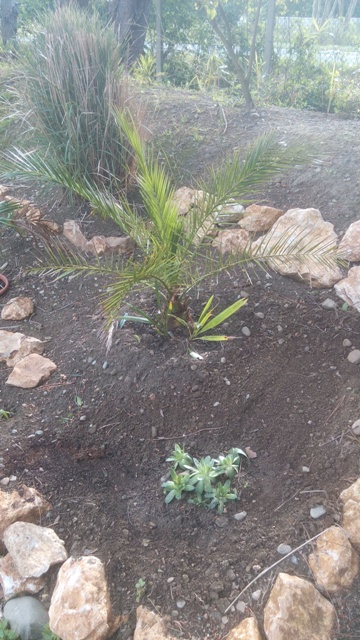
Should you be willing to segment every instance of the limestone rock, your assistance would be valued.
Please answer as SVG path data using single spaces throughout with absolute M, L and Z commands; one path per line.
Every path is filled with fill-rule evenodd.
M 7 599 L 16 595 L 24 593 L 37 593 L 45 586 L 45 580 L 43 577 L 37 578 L 25 578 L 18 572 L 10 555 L 8 554 L 0 559 L 0 584 L 3 593 L 3 597 Z
M 0 330 L 0 362 L 6 361 L 19 351 L 21 343 L 26 336 L 22 333 L 18 332 L 13 332 L 4 330 Z
M 110 599 L 106 583 L 104 567 L 101 561 L 92 555 L 75 559 L 70 557 L 62 566 L 59 571 L 55 588 L 52 597 L 49 612 L 51 630 L 63 640 L 101 640 L 110 636 L 120 624 L 112 618 Z
M 43 627 L 48 623 L 49 617 L 47 612 L 43 605 L 37 600 L 30 596 L 24 596 L 9 600 L 5 605 L 3 614 L 5 619 L 10 623 L 11 629 L 17 632 L 21 640 L 41 640 L 42 636 Z
M 345 504 L 348 500 L 352 500 L 360 503 L 360 477 L 358 480 L 340 493 L 340 498 Z
M 333 605 L 320 594 L 312 584 L 300 578 L 283 573 L 279 573 L 264 610 L 264 627 L 268 640 L 288 640 L 292 638 L 300 640 L 331 640 L 336 614 Z
M 239 222 L 243 217 L 245 209 L 242 205 L 238 203 L 231 199 L 227 204 L 217 207 L 217 218 L 218 222 L 228 222 L 226 223 L 235 222 Z
M 63 234 L 67 240 L 73 244 L 76 248 L 82 251 L 86 251 L 87 246 L 88 242 L 86 238 L 82 232 L 81 232 L 79 224 L 74 220 L 65 220 L 63 227 Z
M 317 539 L 315 551 L 309 556 L 308 561 L 316 582 L 323 587 L 330 593 L 335 593 L 341 589 L 350 588 L 359 571 L 359 557 L 352 547 L 346 534 L 343 530 L 337 527 L 332 527 L 326 531 Z
M 360 219 L 350 225 L 348 229 L 342 239 L 339 245 L 338 251 L 340 256 L 350 262 L 356 262 L 360 261 Z
M 186 215 L 194 204 L 194 196 L 196 192 L 195 190 L 184 186 L 175 191 L 173 198 L 173 202 L 176 206 L 178 211 L 178 215 Z
M 39 526 L 35 524 L 18 521 L 12 524 L 4 531 L 3 538 L 4 543 L 10 555 L 19 574 L 25 578 L 35 577 L 39 577 L 48 571 L 52 565 L 64 562 L 68 558 L 63 542 L 52 529 Z
M 1 314 L 1 319 L 6 320 L 22 320 L 32 315 L 34 311 L 34 304 L 30 297 L 19 297 L 11 298 L 3 308 Z
M 10 357 L 6 361 L 7 367 L 13 367 L 21 360 L 25 357 L 32 354 L 36 354 L 41 355 L 44 350 L 44 343 L 40 340 L 34 337 L 24 336 L 20 343 L 18 351 L 12 353 Z
M 124 254 L 132 252 L 135 248 L 135 242 L 132 238 L 128 236 L 124 237 L 114 237 L 94 236 L 87 244 L 86 251 L 94 253 L 97 255 L 99 255 L 117 252 Z
M 223 254 L 228 253 L 240 253 L 245 251 L 249 244 L 250 237 L 248 232 L 244 229 L 225 229 L 227 230 L 220 231 L 215 239 L 212 244 L 215 247 Z
M 166 630 L 164 622 L 161 617 L 143 606 L 139 606 L 137 609 L 137 622 L 134 634 L 133 640 L 173 640 L 173 636 L 169 635 Z
M 18 489 L 8 493 L 0 490 L 0 540 L 3 541 L 3 533 L 11 524 L 20 520 L 28 522 L 38 522 L 42 514 L 50 510 L 51 506 L 34 488 L 30 488 L 25 485 L 21 485 Z
M 335 290 L 338 296 L 343 300 L 350 305 L 354 307 L 360 312 L 360 266 L 356 266 L 351 268 L 348 273 L 347 277 L 343 279 L 334 286 Z
M 23 388 L 32 388 L 36 387 L 41 383 L 47 380 L 50 376 L 58 367 L 49 359 L 37 354 L 32 354 L 25 357 L 16 364 L 5 384 Z
M 235 628 L 230 631 L 229 635 L 226 636 L 226 640 L 262 640 L 257 622 L 255 618 L 246 618 Z
M 280 243 L 280 251 L 284 251 L 283 245 L 286 238 L 286 244 L 294 246 L 294 251 L 306 250 L 312 247 L 315 248 L 318 244 L 325 245 L 327 249 L 336 247 L 337 237 L 332 224 L 324 221 L 319 211 L 311 209 L 293 209 L 288 211 L 280 217 L 271 229 L 261 238 L 252 244 L 252 249 L 255 255 L 266 255 Z M 315 258 L 305 256 L 298 259 L 284 256 L 280 259 L 273 259 L 270 263 L 272 268 L 280 274 L 302 281 L 309 282 L 312 287 L 319 288 L 326 288 L 331 287 L 342 278 L 342 272 L 336 264 L 328 266 Z
M 246 208 L 243 218 L 238 223 L 240 227 L 250 232 L 264 232 L 269 230 L 274 224 L 284 213 L 284 211 L 272 207 L 253 204 Z
M 352 499 L 348 499 L 345 503 L 343 509 L 342 527 L 349 535 L 351 543 L 356 547 L 360 548 L 360 502 Z

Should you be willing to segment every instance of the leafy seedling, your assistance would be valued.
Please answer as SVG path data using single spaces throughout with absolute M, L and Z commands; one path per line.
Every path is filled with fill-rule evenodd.
M 165 482 L 161 485 L 164 489 L 166 494 L 165 503 L 168 504 L 175 498 L 179 501 L 183 496 L 183 492 L 189 492 L 194 491 L 194 485 L 196 481 L 194 478 L 192 478 L 189 472 L 185 472 L 177 474 L 175 470 L 171 468 L 170 474 L 171 480 Z
M 146 582 L 143 578 L 139 578 L 139 579 L 135 585 L 136 593 L 136 602 L 139 603 L 143 597 L 145 593 L 146 589 Z
M 232 448 L 226 456 L 220 455 L 216 461 L 216 469 L 219 475 L 225 475 L 228 479 L 233 479 L 238 472 L 240 467 L 241 456 L 247 458 L 246 453 L 242 449 L 236 448 Z
M 0 419 L 7 420 L 13 415 L 13 412 L 4 410 L 5 409 L 0 409 Z
M 197 494 L 201 495 L 205 492 L 210 491 L 212 486 L 212 482 L 218 474 L 215 467 L 215 461 L 209 456 L 204 457 L 199 460 L 195 458 L 193 460 L 193 466 L 186 465 L 186 469 L 190 470 L 190 475 L 191 479 L 195 484 L 195 490 Z
M 166 459 L 167 462 L 173 462 L 174 469 L 180 468 L 184 470 L 186 467 L 186 465 L 191 465 L 192 459 L 190 455 L 186 453 L 184 449 L 180 445 L 176 444 L 171 456 Z
M 213 488 L 205 494 L 205 498 L 210 501 L 207 508 L 212 509 L 217 508 L 218 513 L 222 513 L 227 502 L 232 501 L 237 499 L 237 494 L 236 489 L 231 490 L 231 482 L 232 481 L 228 480 L 223 484 L 220 482 Z

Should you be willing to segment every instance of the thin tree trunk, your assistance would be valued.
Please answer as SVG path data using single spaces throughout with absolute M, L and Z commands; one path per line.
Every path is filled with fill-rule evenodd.
M 151 4 L 151 0 L 113 0 L 112 7 L 112 19 L 115 28 L 121 41 L 127 42 L 127 65 L 131 66 L 142 53 L 143 51 L 148 24 L 148 20 Z
M 10 41 L 16 39 L 17 27 L 18 5 L 16 0 L 1 0 L 1 32 L 2 40 L 4 47 Z
M 161 0 L 156 0 L 156 79 L 161 82 L 162 76 L 162 66 L 163 50 L 162 27 L 162 19 Z
M 256 49 L 256 42 L 260 17 L 260 13 L 262 4 L 262 0 L 258 0 L 257 8 L 253 28 L 252 39 L 249 57 L 248 65 L 248 69 L 246 77 L 249 83 L 250 83 L 255 57 Z
M 271 72 L 271 65 L 273 53 L 273 47 L 274 33 L 276 13 L 276 0 L 268 0 L 268 6 L 267 15 L 265 36 L 264 55 L 264 72 L 265 76 L 269 76 Z

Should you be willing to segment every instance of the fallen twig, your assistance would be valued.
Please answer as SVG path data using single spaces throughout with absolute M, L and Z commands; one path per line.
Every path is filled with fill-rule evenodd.
M 325 421 L 324 425 L 325 424 L 327 424 L 330 419 L 342 405 L 346 397 L 346 394 L 342 396 L 342 397 L 338 402 L 333 410 Z
M 274 563 L 270 566 L 265 569 L 252 580 L 246 586 L 236 597 L 227 608 L 224 613 L 226 614 L 234 605 L 245 592 L 258 580 L 265 575 L 272 569 L 304 547 L 312 542 L 332 527 L 329 527 L 313 537 L 300 545 Z

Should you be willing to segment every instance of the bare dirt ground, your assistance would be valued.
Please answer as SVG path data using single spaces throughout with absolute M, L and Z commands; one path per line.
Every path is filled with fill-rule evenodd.
M 29 295 L 36 301 L 36 312 L 30 320 L 17 323 L 0 321 L 1 328 L 17 329 L 46 341 L 46 353 L 59 367 L 48 383 L 30 391 L 4 386 L 9 370 L 1 364 L 1 408 L 13 411 L 13 418 L 0 421 L 1 436 L 2 476 L 16 475 L 17 482 L 35 486 L 54 506 L 44 525 L 52 525 L 72 555 L 92 552 L 104 561 L 116 613 L 129 613 L 129 622 L 114 636 L 120 640 L 132 637 L 137 603 L 135 585 L 140 577 L 147 581 L 142 603 L 166 616 L 172 634 L 185 638 L 220 640 L 245 615 L 235 608 L 224 614 L 231 601 L 259 572 L 280 558 L 276 550 L 281 542 L 295 547 L 340 519 L 339 492 L 359 477 L 360 440 L 352 435 L 351 424 L 360 417 L 360 370 L 346 360 L 349 349 L 342 346 L 345 338 L 360 349 L 360 315 L 352 310 L 325 311 L 320 303 L 334 292 L 314 290 L 303 284 L 251 271 L 227 273 L 200 292 L 203 301 L 213 292 L 221 307 L 231 303 L 246 289 L 249 304 L 229 321 L 228 331 L 240 339 L 223 345 L 197 347 L 204 360 L 191 360 L 184 340 L 164 342 L 147 330 L 126 326 L 117 333 L 109 355 L 98 336 L 99 321 L 94 317 L 97 295 L 106 285 L 98 280 L 62 280 L 55 283 L 26 274 L 26 268 L 33 264 L 37 250 L 31 240 L 7 231 L 2 241 L 4 270 L 12 285 L 0 301 L 2 305 L 14 295 Z M 192 185 L 208 166 L 268 129 L 276 129 L 284 140 L 294 134 L 308 138 L 318 163 L 292 170 L 264 189 L 262 201 L 283 208 L 316 206 L 341 234 L 359 215 L 360 123 L 321 114 L 273 108 L 244 116 L 240 110 L 220 105 L 203 95 L 163 90 L 143 94 L 149 106 L 147 125 L 172 168 L 177 185 Z M 166 460 L 176 442 L 186 447 L 195 457 L 224 453 L 232 447 L 251 447 L 258 455 L 238 478 L 239 499 L 221 515 L 180 501 L 166 506 L 160 483 L 169 466 Z M 340 623 L 336 639 L 360 638 L 357 584 L 352 591 L 334 599 Z M 110 226 L 47 197 L 43 202 L 56 222 L 79 215 L 86 235 L 113 231 Z M 247 591 L 241 599 L 258 615 L 279 567 Z M 311 579 L 305 553 L 297 553 L 295 558 L 284 561 L 279 568 Z M 311 506 L 324 504 L 327 514 L 318 520 L 310 518 Z M 261 588 L 260 602 L 254 602 L 249 594 Z M 241 523 L 232 516 L 244 510 L 248 515 Z M 14 194 L 23 193 L 21 184 L 12 186 Z M 245 325 L 251 330 L 248 338 L 240 332 Z M 193 309 L 199 310 L 202 302 L 193 299 Z

